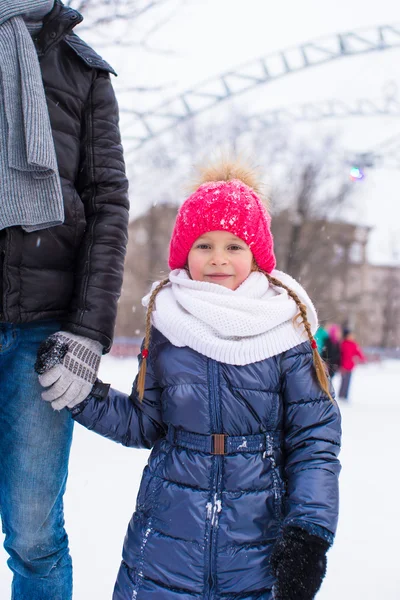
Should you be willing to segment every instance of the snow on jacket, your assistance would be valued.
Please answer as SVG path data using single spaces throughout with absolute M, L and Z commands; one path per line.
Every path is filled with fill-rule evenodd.
M 72 411 L 75 419 L 88 428 L 106 437 L 130 447 L 153 449 L 143 475 L 135 512 L 129 525 L 123 549 L 123 564 L 118 576 L 114 599 L 156 600 L 235 600 L 270 600 L 274 581 L 268 559 L 283 524 L 297 525 L 332 542 L 337 523 L 340 428 L 339 408 L 325 396 L 315 379 L 311 347 L 308 341 L 279 355 L 244 366 L 229 365 L 208 358 L 187 347 L 175 347 L 157 330 L 153 328 L 143 402 L 138 402 L 135 382 L 130 396 L 111 389 L 104 400 L 91 396 Z M 212 454 L 217 448 L 221 432 L 228 436 L 222 446 L 227 454 Z
M 29 234 L 20 227 L 10 227 L 0 232 L 0 268 L 3 276 L 0 282 L 0 321 L 20 323 L 46 319 L 61 320 L 64 328 L 70 331 L 100 341 L 107 351 L 111 344 L 122 280 L 128 221 L 128 187 L 118 124 L 118 107 L 110 79 L 113 69 L 71 30 L 82 20 L 81 14 L 57 1 L 53 10 L 45 19 L 43 27 L 35 41 L 39 59 L 55 145 L 64 201 L 65 219 L 64 224 Z
M 359 358 L 361 362 L 365 361 L 365 357 L 361 349 L 357 343 L 353 340 L 344 340 L 341 345 L 341 368 L 348 371 L 352 371 L 356 364 L 355 358 Z

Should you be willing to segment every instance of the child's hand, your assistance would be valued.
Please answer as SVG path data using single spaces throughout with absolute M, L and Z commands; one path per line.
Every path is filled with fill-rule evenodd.
M 282 536 L 275 544 L 271 558 L 271 562 L 276 581 L 273 590 L 273 600 L 313 600 L 320 587 L 326 572 L 326 553 L 329 547 L 328 542 L 298 527 L 286 527 L 283 532 Z

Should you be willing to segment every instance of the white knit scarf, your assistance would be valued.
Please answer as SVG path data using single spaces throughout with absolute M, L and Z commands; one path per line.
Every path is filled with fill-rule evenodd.
M 269 357 L 277 355 L 309 339 L 303 326 L 293 323 L 293 319 L 299 312 L 296 304 L 284 289 L 270 285 L 268 279 L 261 272 L 254 272 L 234 291 L 217 284 L 191 280 L 184 269 L 176 269 L 169 274 L 170 283 L 158 293 L 151 323 L 175 346 L 180 347 L 186 346 L 212 359 L 229 364 L 244 365 L 263 360 Z M 316 311 L 308 295 L 299 283 L 285 273 L 275 270 L 271 274 L 295 292 L 306 306 L 312 333 L 318 328 Z M 148 307 L 150 293 L 142 300 L 143 306 Z M 153 285 L 152 290 L 157 286 L 158 282 Z

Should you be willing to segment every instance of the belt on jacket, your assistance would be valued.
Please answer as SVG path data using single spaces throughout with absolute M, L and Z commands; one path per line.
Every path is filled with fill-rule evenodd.
M 259 434 L 236 436 L 231 436 L 224 434 L 215 434 L 205 435 L 176 428 L 172 425 L 169 425 L 166 439 L 173 445 L 189 449 L 216 455 L 222 455 L 234 453 L 259 452 L 266 452 L 268 456 L 272 455 L 274 451 L 280 447 L 282 436 L 282 432 L 274 430 L 269 431 Z

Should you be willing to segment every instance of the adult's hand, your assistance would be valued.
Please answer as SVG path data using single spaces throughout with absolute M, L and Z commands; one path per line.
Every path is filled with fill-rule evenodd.
M 35 370 L 39 375 L 39 383 L 48 389 L 42 393 L 42 399 L 51 403 L 53 409 L 60 410 L 65 407 L 72 408 L 81 402 L 89 395 L 96 380 L 103 348 L 100 343 L 91 339 L 64 331 L 60 331 L 52 335 L 39 346 Z

